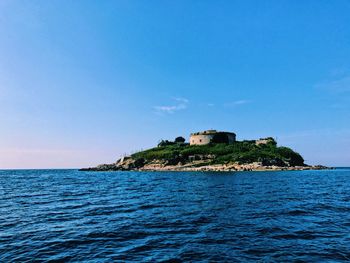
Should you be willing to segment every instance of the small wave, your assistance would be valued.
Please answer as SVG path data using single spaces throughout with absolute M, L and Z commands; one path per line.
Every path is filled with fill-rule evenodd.
M 291 210 L 286 212 L 286 214 L 293 216 L 296 216 L 310 214 L 310 212 L 308 211 L 296 209 L 297 210 Z
M 328 178 L 318 171 L 259 173 L 237 173 L 233 176 L 214 176 L 209 173 L 200 173 L 196 176 L 179 173 L 137 173 L 129 172 L 81 173 L 71 170 L 0 172 L 6 176 L 0 176 L 0 187 L 6 188 L 6 192 L 0 192 L 0 257 L 2 262 L 58 261 L 93 262 L 115 261 L 144 262 L 195 262 L 200 261 L 227 262 L 268 261 L 287 262 L 296 261 L 311 262 L 334 261 L 349 261 L 350 255 L 350 210 L 348 192 L 350 188 L 350 170 L 330 171 Z

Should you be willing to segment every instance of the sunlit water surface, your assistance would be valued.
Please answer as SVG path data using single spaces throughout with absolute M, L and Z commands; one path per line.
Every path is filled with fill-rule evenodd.
M 350 169 L 338 169 L 323 171 L 256 172 L 219 173 L 145 172 L 80 172 L 76 170 L 16 170 L 0 171 L 0 262 L 43 260 L 98 262 L 123 261 L 164 261 L 177 262 L 188 261 L 253 262 L 257 260 L 285 262 L 292 261 L 350 261 Z

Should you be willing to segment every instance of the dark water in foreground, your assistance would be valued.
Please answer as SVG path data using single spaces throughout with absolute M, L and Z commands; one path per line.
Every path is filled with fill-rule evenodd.
M 113 172 L 97 173 L 72 170 L 38 170 L 0 171 L 0 262 L 43 260 L 98 262 L 111 261 L 212 261 L 228 262 L 260 260 L 266 262 L 275 261 L 279 262 L 294 261 L 316 262 L 325 261 L 350 261 L 350 168 L 330 171 L 208 173 L 156 172 L 151 173 L 125 172 Z

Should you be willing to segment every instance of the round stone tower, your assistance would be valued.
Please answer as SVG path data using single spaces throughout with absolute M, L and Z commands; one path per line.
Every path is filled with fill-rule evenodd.
M 190 136 L 190 145 L 205 145 L 211 143 L 209 142 L 218 143 L 232 143 L 236 141 L 236 135 L 235 133 L 227 132 L 219 132 L 215 130 L 207 130 L 202 132 L 192 133 Z

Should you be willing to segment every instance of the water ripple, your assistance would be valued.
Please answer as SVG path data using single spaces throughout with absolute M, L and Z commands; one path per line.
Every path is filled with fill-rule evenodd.
M 155 172 L 151 173 L 125 172 L 79 172 L 75 170 L 28 170 L 0 171 L 0 262 L 18 262 L 41 261 L 104 262 L 117 261 L 182 262 L 186 261 L 241 262 L 271 261 L 284 262 L 294 261 L 309 262 L 329 261 L 350 262 L 350 194 L 349 168 L 329 171 L 271 172 L 205 173 Z

